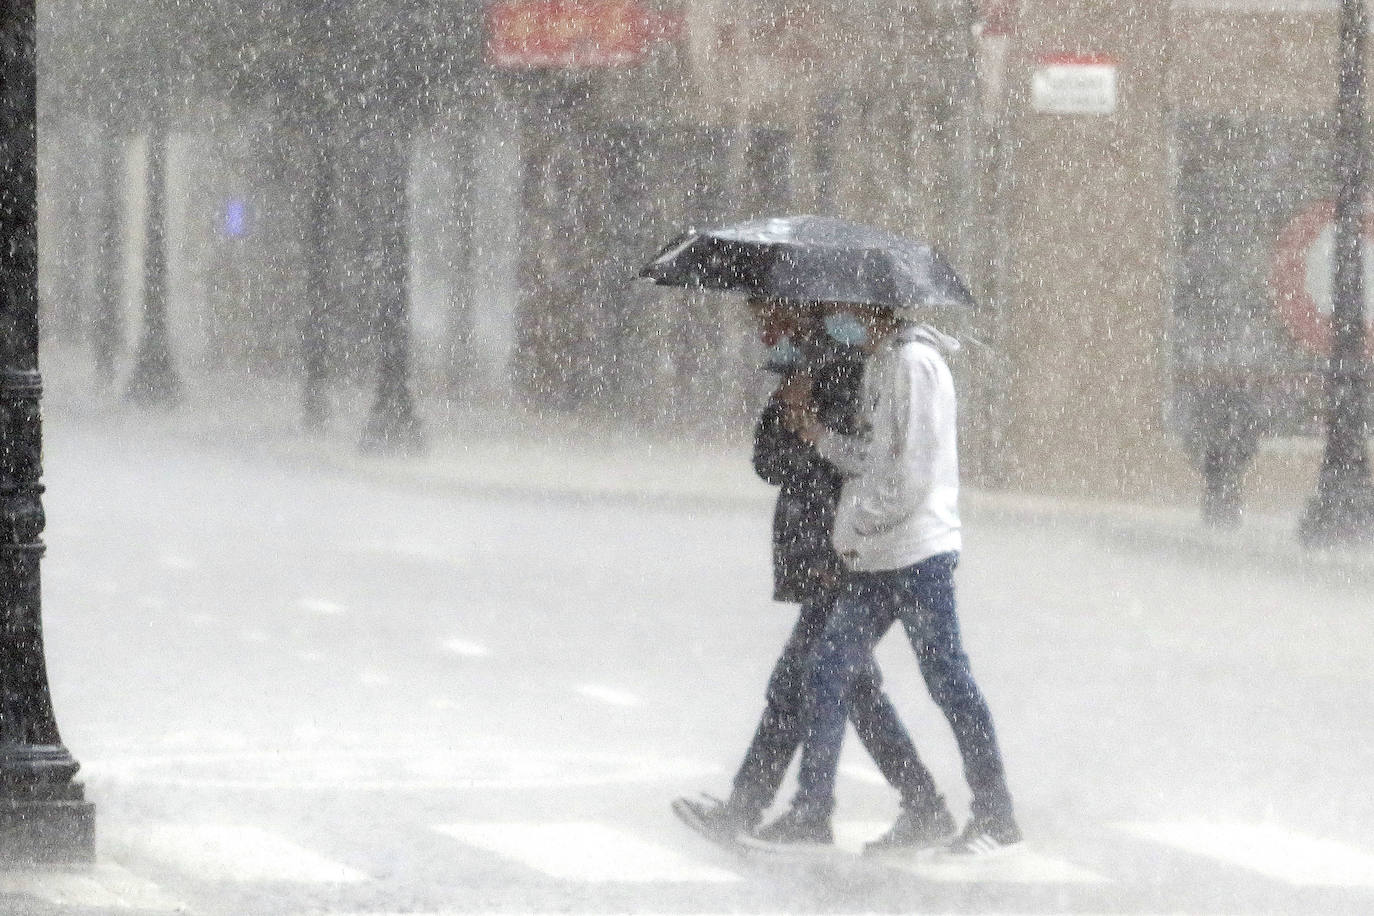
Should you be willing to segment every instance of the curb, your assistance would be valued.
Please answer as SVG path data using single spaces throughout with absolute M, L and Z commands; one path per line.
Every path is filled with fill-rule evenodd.
M 1162 553 L 1204 565 L 1236 562 L 1270 571 L 1280 571 L 1298 577 L 1316 577 L 1326 582 L 1374 587 L 1374 547 L 1335 549 L 1305 549 L 1297 542 L 1297 522 L 1272 516 L 1233 531 L 1206 529 L 1194 513 L 1184 509 L 1143 507 L 1131 504 L 1069 502 L 1057 504 L 1047 498 L 976 491 L 968 492 L 967 515 L 1070 528 L 1126 550 Z

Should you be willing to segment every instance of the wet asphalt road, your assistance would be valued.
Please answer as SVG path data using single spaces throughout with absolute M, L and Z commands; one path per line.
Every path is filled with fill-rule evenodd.
M 1366 587 L 1197 556 L 1130 551 L 1049 522 L 972 517 L 959 578 L 966 645 L 997 722 L 1028 845 L 1018 857 L 970 870 L 742 862 L 705 845 L 674 822 L 666 803 L 678 793 L 724 791 L 759 712 L 768 669 L 791 624 L 791 609 L 769 602 L 768 504 L 698 505 L 441 492 L 158 438 L 145 442 L 56 420 L 48 428 L 49 556 L 43 569 L 49 664 L 60 724 L 98 807 L 101 864 L 94 874 L 0 874 L 3 912 L 384 913 L 844 913 L 877 912 L 1357 913 L 1374 911 L 1374 603 Z M 894 635 L 879 649 L 889 688 L 958 814 L 968 804 L 949 730 L 926 698 L 908 648 Z M 883 829 L 896 804 L 861 751 L 848 746 L 840 787 L 840 833 L 851 844 Z

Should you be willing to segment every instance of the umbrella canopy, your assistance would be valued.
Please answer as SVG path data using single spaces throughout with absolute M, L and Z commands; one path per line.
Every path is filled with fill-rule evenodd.
M 707 230 L 686 232 L 670 244 L 639 273 L 660 285 L 698 287 L 797 300 L 867 304 L 900 310 L 925 307 L 966 308 L 974 306 L 973 296 L 946 260 L 929 244 L 896 236 L 886 231 L 838 219 L 805 215 L 753 220 Z

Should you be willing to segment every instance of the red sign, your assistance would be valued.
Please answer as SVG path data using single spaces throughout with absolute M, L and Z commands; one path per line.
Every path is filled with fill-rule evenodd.
M 683 31 L 680 17 L 658 15 L 638 0 L 500 0 L 487 7 L 489 59 L 494 66 L 509 68 L 586 68 L 626 66 L 638 62 L 656 40 L 676 38 Z
M 1333 299 L 1334 214 L 1336 205 L 1331 199 L 1318 202 L 1296 217 L 1282 232 L 1276 245 L 1274 263 L 1270 281 L 1279 315 L 1298 342 L 1318 355 L 1327 356 L 1331 350 Z M 1371 275 L 1374 263 L 1374 207 L 1367 207 L 1362 241 L 1365 283 L 1365 312 L 1367 322 L 1374 322 L 1374 279 Z M 1374 333 L 1366 337 L 1366 351 L 1374 359 Z

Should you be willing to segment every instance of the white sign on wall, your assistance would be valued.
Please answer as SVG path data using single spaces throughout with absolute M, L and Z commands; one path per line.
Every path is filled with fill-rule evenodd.
M 1225 12 L 1298 13 L 1331 11 L 1338 8 L 1340 0 L 1174 0 L 1174 9 Z
M 1032 74 L 1031 103 L 1033 111 L 1050 114 L 1091 115 L 1109 115 L 1115 112 L 1117 104 L 1117 65 L 1112 58 L 1101 55 L 1066 54 L 1041 56 Z

